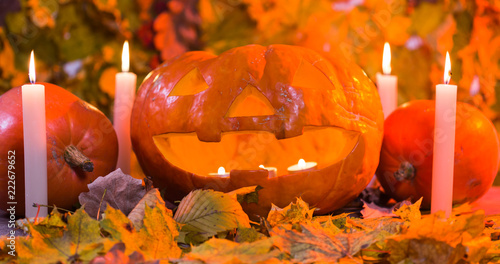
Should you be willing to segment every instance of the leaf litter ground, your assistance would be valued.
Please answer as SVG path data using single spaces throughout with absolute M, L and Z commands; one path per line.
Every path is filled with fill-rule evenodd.
M 468 204 L 455 208 L 451 217 L 447 218 L 441 213 L 422 215 L 420 209 L 420 201 L 413 204 L 405 202 L 393 208 L 378 207 L 371 203 L 364 203 L 363 218 L 353 217 L 346 213 L 322 216 L 313 216 L 314 209 L 300 198 L 283 209 L 273 205 L 267 218 L 261 218 L 259 223 L 250 221 L 242 209 L 240 202 L 256 201 L 260 187 L 247 187 L 228 194 L 210 190 L 195 190 L 183 199 L 174 212 L 167 208 L 158 190 L 150 188 L 122 173 L 117 171 L 89 185 L 90 191 L 81 195 L 82 207 L 75 212 L 62 214 L 55 208 L 47 218 L 38 219 L 36 223 L 25 221 L 24 228 L 28 229 L 28 237 L 15 237 L 16 257 L 8 254 L 10 241 L 5 237 L 0 238 L 0 261 L 8 263 L 416 263 L 500 263 L 500 215 L 485 216 L 482 210 L 472 211 Z M 135 189 L 140 197 L 128 198 L 131 194 L 126 189 Z M 127 204 L 126 199 L 139 202 Z M 117 182 L 127 183 L 120 186 Z

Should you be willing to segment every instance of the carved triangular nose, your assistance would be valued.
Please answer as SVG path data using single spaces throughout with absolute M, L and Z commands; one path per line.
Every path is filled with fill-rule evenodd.
M 275 110 L 268 99 L 256 88 L 251 85 L 247 85 L 240 94 L 236 97 L 228 111 L 225 117 L 241 117 L 264 116 L 275 115 Z

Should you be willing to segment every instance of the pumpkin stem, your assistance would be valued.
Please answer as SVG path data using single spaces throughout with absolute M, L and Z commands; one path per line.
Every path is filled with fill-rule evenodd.
M 75 146 L 71 145 L 67 147 L 66 148 L 64 154 L 65 161 L 72 167 L 79 167 L 83 169 L 81 170 L 88 172 L 92 172 L 94 168 L 94 166 L 91 160 L 87 157 L 79 150 L 75 147 Z
M 407 161 L 402 161 L 398 170 L 394 172 L 394 177 L 399 181 L 408 180 L 412 180 L 415 176 L 415 171 L 416 171 L 414 167 L 411 163 Z

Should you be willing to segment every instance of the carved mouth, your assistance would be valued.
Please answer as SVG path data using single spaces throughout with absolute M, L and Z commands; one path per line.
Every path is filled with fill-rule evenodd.
M 170 133 L 158 135 L 153 137 L 155 144 L 168 162 L 184 171 L 190 172 L 202 176 L 207 176 L 211 173 L 217 173 L 218 167 L 223 166 L 227 172 L 234 170 L 247 170 L 252 171 L 259 170 L 259 164 L 268 167 L 277 167 L 277 177 L 289 174 L 288 167 L 297 163 L 300 159 L 316 162 L 318 170 L 340 162 L 348 156 L 356 146 L 360 138 L 360 133 L 336 127 L 319 127 L 309 126 L 304 128 L 303 134 L 295 137 L 277 140 L 273 133 L 262 131 L 245 131 L 223 132 L 220 142 L 206 142 L 200 141 L 195 133 Z

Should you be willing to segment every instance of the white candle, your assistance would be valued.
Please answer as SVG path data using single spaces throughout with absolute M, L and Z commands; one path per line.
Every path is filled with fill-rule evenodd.
M 277 176 L 277 168 L 275 167 L 266 167 L 263 165 L 259 165 L 259 168 L 264 169 L 268 171 L 268 178 L 272 178 Z
M 226 172 L 224 167 L 219 167 L 217 173 L 209 173 L 209 176 L 227 177 L 231 176 L 229 172 Z
M 381 101 L 385 118 L 397 108 L 397 98 L 398 94 L 397 85 L 397 76 L 393 75 L 390 75 L 391 71 L 391 56 L 390 47 L 387 41 L 384 46 L 382 67 L 384 74 L 377 73 L 376 77 L 377 87 Z
M 48 204 L 47 167 L 47 150 L 45 104 L 45 89 L 44 85 L 34 84 L 36 80 L 34 60 L 34 54 L 32 50 L 29 67 L 29 77 L 31 84 L 22 85 L 23 134 L 24 146 L 24 170 L 25 192 L 25 217 L 35 217 L 39 208 L 33 207 L 34 203 L 44 205 Z M 38 216 L 44 218 L 47 214 L 47 207 L 41 207 Z
M 116 74 L 115 95 L 114 109 L 113 122 L 115 130 L 117 134 L 119 146 L 119 153 L 118 157 L 117 168 L 121 168 L 124 173 L 130 174 L 131 170 L 130 164 L 131 160 L 131 151 L 132 151 L 130 135 L 130 118 L 135 96 L 136 82 L 137 76 L 133 73 L 128 72 L 129 70 L 129 49 L 128 42 L 125 41 L 122 54 L 122 72 Z
M 297 164 L 291 165 L 293 166 L 288 167 L 288 172 L 290 173 L 294 173 L 299 172 L 312 170 L 317 169 L 317 163 L 315 162 L 305 162 L 305 160 L 304 159 L 300 159 Z
M 453 190 L 454 161 L 455 139 L 456 108 L 457 92 L 457 86 L 448 84 L 451 78 L 451 62 L 447 51 L 445 65 L 444 80 L 445 84 L 440 84 L 436 86 L 435 122 L 434 137 L 433 163 L 432 180 L 431 205 L 431 212 L 434 213 L 438 211 L 445 211 L 446 217 L 450 216 L 452 208 Z

